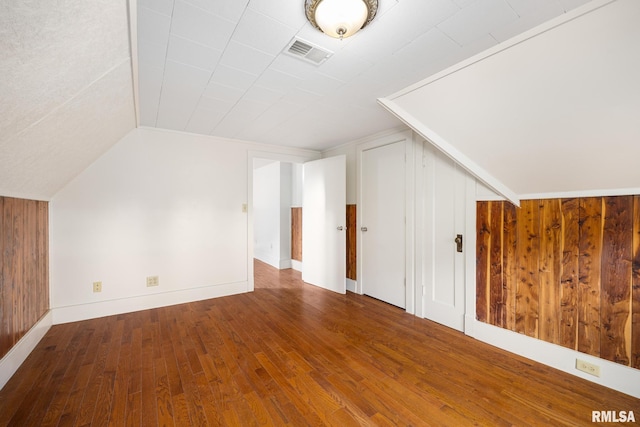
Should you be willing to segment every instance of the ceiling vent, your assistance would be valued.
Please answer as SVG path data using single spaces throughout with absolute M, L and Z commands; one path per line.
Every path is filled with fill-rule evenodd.
M 320 65 L 330 57 L 332 56 L 333 52 L 331 52 L 304 40 L 298 38 L 294 38 L 285 49 L 285 53 L 316 65 Z

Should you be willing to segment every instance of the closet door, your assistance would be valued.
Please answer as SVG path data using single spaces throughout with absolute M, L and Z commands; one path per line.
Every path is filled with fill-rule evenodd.
M 361 236 L 362 274 L 361 280 L 363 293 L 402 308 L 406 308 L 405 253 L 405 153 L 406 141 L 402 140 L 394 143 L 363 150 L 361 160 L 361 185 L 362 223 L 360 228 Z

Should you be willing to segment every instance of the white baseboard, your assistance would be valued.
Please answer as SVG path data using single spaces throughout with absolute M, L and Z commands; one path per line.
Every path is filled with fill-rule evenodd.
M 288 269 L 292 268 L 292 260 L 290 259 L 281 259 L 279 262 L 279 269 Z
M 354 293 L 356 292 L 357 285 L 357 281 L 352 280 L 347 278 L 346 281 L 346 290 Z
M 48 311 L 11 349 L 0 361 L 0 389 L 2 389 L 17 370 L 22 364 L 52 326 L 52 312 Z
M 248 281 L 224 284 L 159 293 L 78 305 L 53 308 L 53 324 L 59 324 L 72 322 L 149 309 L 197 301 L 243 293 L 248 291 Z
M 302 265 L 303 265 L 301 261 L 293 260 L 291 260 L 291 268 L 297 271 L 302 271 Z
M 467 316 L 465 320 L 465 334 L 484 342 L 535 361 L 587 380 L 635 397 L 640 399 L 640 370 L 628 367 L 554 344 L 481 322 Z M 576 369 L 576 358 L 600 366 L 600 377 L 593 376 Z

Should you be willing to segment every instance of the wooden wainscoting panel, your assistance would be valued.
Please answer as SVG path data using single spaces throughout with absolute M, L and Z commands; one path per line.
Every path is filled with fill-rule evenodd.
M 540 241 L 539 272 L 540 282 L 539 309 L 540 313 L 539 328 L 539 338 L 545 341 L 557 344 L 560 342 L 560 312 L 561 290 L 560 286 L 562 262 L 562 232 L 561 199 L 552 199 L 540 201 Z
M 640 368 L 640 195 L 538 200 L 522 200 L 520 208 L 501 201 L 477 202 L 476 316 L 478 320 L 624 365 Z
M 30 329 L 49 309 L 48 262 L 48 207 L 47 202 L 4 197 L 0 197 L 0 357 L 4 356 Z
M 633 196 L 628 196 L 604 197 L 604 214 L 602 254 L 601 335 L 601 357 L 605 359 L 629 366 L 631 334 L 630 323 L 630 303 L 632 275 L 631 262 L 632 258 L 633 228 Z
M 357 208 L 355 204 L 346 205 L 346 223 L 347 227 L 346 242 L 346 253 L 347 257 L 346 262 L 346 275 L 348 279 L 357 280 L 357 269 L 356 265 L 357 257 Z
M 630 365 L 635 368 L 640 369 L 640 196 L 634 196 L 633 236 L 633 255 L 632 272 L 633 276 L 632 283 L 632 317 L 631 328 L 632 332 L 631 341 L 631 358 Z
M 506 323 L 505 298 L 505 294 L 503 284 L 503 273 L 502 269 L 503 253 L 502 245 L 503 235 L 503 206 L 504 202 L 494 202 L 489 205 L 490 238 L 489 263 L 490 270 L 489 279 L 489 323 L 497 326 L 504 327 Z
M 483 322 L 487 322 L 489 309 L 488 305 L 489 299 L 487 294 L 489 289 L 488 285 L 490 282 L 489 274 L 490 276 L 490 241 L 491 243 L 490 220 L 490 202 L 482 201 L 477 202 L 476 225 L 477 234 L 476 245 L 476 319 Z
M 9 336 L 11 328 L 8 322 L 10 317 L 6 316 L 10 309 L 11 301 L 7 298 L 8 292 L 5 283 L 9 283 L 8 278 L 5 277 L 5 266 L 9 261 L 6 254 L 7 249 L 6 247 L 8 239 L 6 234 L 10 231 L 7 226 L 7 212 L 8 208 L 6 198 L 0 196 L 0 357 L 6 353 L 11 347 Z
M 580 207 L 579 281 L 578 296 L 578 351 L 600 357 L 600 323 L 602 236 L 602 198 L 580 198 Z
M 505 291 L 505 301 L 506 321 L 505 328 L 510 330 L 515 331 L 516 320 L 516 287 L 511 285 L 517 282 L 518 267 L 516 255 L 517 241 L 517 220 L 516 207 L 510 202 L 503 202 L 504 213 L 503 216 L 504 220 L 503 229 L 503 276 Z
M 516 256 L 518 264 L 518 277 L 516 289 L 516 331 L 532 337 L 538 337 L 539 309 L 539 290 L 540 286 L 539 273 L 540 227 L 540 215 L 539 202 L 534 200 L 523 200 L 517 212 L 517 234 L 518 243 L 516 249 Z
M 293 260 L 302 261 L 302 207 L 292 207 L 291 210 L 291 257 Z
M 577 336 L 578 308 L 577 310 L 578 298 L 579 244 L 579 223 L 580 219 L 579 202 L 578 198 L 562 199 L 561 210 L 562 208 L 562 270 L 560 282 L 561 291 L 560 298 L 560 317 L 559 344 L 571 349 L 577 350 Z

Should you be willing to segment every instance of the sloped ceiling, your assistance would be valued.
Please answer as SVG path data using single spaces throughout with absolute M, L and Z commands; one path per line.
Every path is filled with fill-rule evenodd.
M 379 0 L 379 10 L 373 22 L 354 36 L 341 41 L 322 34 L 308 23 L 304 14 L 304 0 L 138 0 L 138 45 L 141 125 L 318 150 L 322 150 L 400 125 L 398 121 L 376 104 L 376 98 L 390 94 L 582 4 L 585 0 Z M 317 66 L 292 57 L 283 52 L 295 36 L 334 53 L 327 61 Z
M 68 182 L 135 126 L 130 50 L 126 1 L 101 0 L 97 1 L 67 0 L 51 2 L 7 0 L 0 3 L 0 195 L 47 200 Z
M 375 99 L 395 92 L 550 19 L 582 6 L 587 0 L 381 0 L 377 19 L 355 36 L 341 41 L 329 38 L 310 26 L 304 17 L 303 0 L 67 0 L 48 2 L 9 0 L 0 3 L 0 195 L 47 200 L 136 125 L 133 84 L 137 82 L 141 125 L 217 136 L 321 150 L 400 125 L 399 121 L 378 105 Z M 294 35 L 333 52 L 333 56 L 317 67 L 282 53 Z M 129 38 L 128 7 L 134 12 L 132 47 Z M 138 52 L 132 60 L 131 47 Z M 132 68 L 138 71 L 132 80 Z
M 596 1 L 565 17 L 552 21 L 510 42 L 427 79 L 381 101 L 392 111 L 466 166 L 489 185 L 511 199 L 577 192 L 634 193 L 640 190 L 640 1 L 635 0 Z

